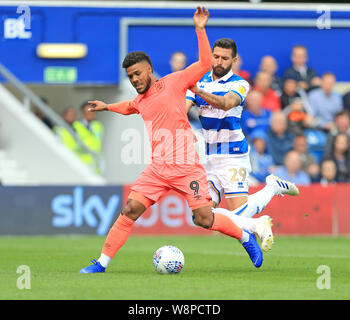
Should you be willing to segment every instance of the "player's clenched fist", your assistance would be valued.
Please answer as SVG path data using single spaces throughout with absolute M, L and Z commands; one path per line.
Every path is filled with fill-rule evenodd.
M 198 6 L 196 11 L 193 17 L 194 27 L 195 25 L 196 30 L 200 30 L 204 28 L 209 18 L 209 11 L 204 7 L 200 8 L 202 7 Z
M 92 107 L 87 110 L 91 112 L 98 111 L 106 111 L 108 110 L 108 106 L 104 102 L 96 100 L 94 101 L 88 101 L 88 102 L 91 106 Z

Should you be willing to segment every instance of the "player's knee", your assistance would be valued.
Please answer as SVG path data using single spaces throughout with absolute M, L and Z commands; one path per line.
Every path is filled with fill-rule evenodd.
M 212 226 L 213 220 L 212 215 L 204 215 L 194 214 L 193 219 L 194 224 L 201 227 L 208 229 Z
M 135 221 L 136 221 L 139 216 L 139 214 L 136 209 L 132 204 L 126 204 L 126 205 L 122 210 L 122 214 L 125 215 L 131 219 Z
M 200 222 L 198 222 L 198 225 L 206 229 L 207 229 L 211 228 L 212 224 L 212 219 L 206 218 L 202 218 Z
M 197 222 L 194 215 L 192 215 L 192 220 L 194 224 L 194 225 L 199 226 L 200 226 Z
M 128 199 L 126 204 L 123 208 L 121 213 L 126 216 L 135 221 L 141 216 L 146 209 L 146 207 L 141 203 L 137 201 L 132 199 Z

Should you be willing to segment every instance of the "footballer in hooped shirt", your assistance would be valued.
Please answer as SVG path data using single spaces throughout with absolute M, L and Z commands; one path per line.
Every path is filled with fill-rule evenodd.
M 299 190 L 293 183 L 279 179 L 277 176 L 271 175 L 266 178 L 266 187 L 252 195 L 248 195 L 248 177 L 251 170 L 249 155 L 249 146 L 241 128 L 241 116 L 244 106 L 245 99 L 249 90 L 249 83 L 241 77 L 233 73 L 232 65 L 238 61 L 236 43 L 230 38 L 222 38 L 215 42 L 212 51 L 213 61 L 212 70 L 206 73 L 199 82 L 187 91 L 186 104 L 188 112 L 195 104 L 198 109 L 200 121 L 202 125 L 205 145 L 206 160 L 204 164 L 207 174 L 208 183 L 213 207 L 217 207 L 225 195 L 227 209 L 237 215 L 245 217 L 252 217 L 261 212 L 274 196 L 287 194 L 294 196 L 299 195 Z M 272 222 L 270 216 L 266 216 L 265 223 L 272 226 Z M 270 249 L 273 241 L 273 235 L 267 248 L 261 248 L 266 251 Z

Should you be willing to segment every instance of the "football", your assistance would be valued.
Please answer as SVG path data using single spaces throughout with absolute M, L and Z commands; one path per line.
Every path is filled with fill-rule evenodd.
M 156 271 L 161 274 L 177 274 L 183 269 L 185 262 L 184 256 L 181 250 L 174 246 L 168 245 L 160 247 L 154 254 L 153 257 L 153 264 Z

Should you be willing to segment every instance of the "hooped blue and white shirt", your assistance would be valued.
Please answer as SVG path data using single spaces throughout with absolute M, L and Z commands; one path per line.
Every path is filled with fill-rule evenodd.
M 241 115 L 243 110 L 245 99 L 250 87 L 249 83 L 241 77 L 231 71 L 219 79 L 214 80 L 211 72 L 206 73 L 197 84 L 198 88 L 209 93 L 223 96 L 231 91 L 238 95 L 241 100 L 241 104 L 226 111 L 213 107 L 201 98 L 188 89 L 186 99 L 193 101 L 197 106 L 199 110 L 199 118 L 202 125 L 204 137 L 206 144 L 206 156 L 241 156 L 249 153 L 249 146 L 241 127 Z

